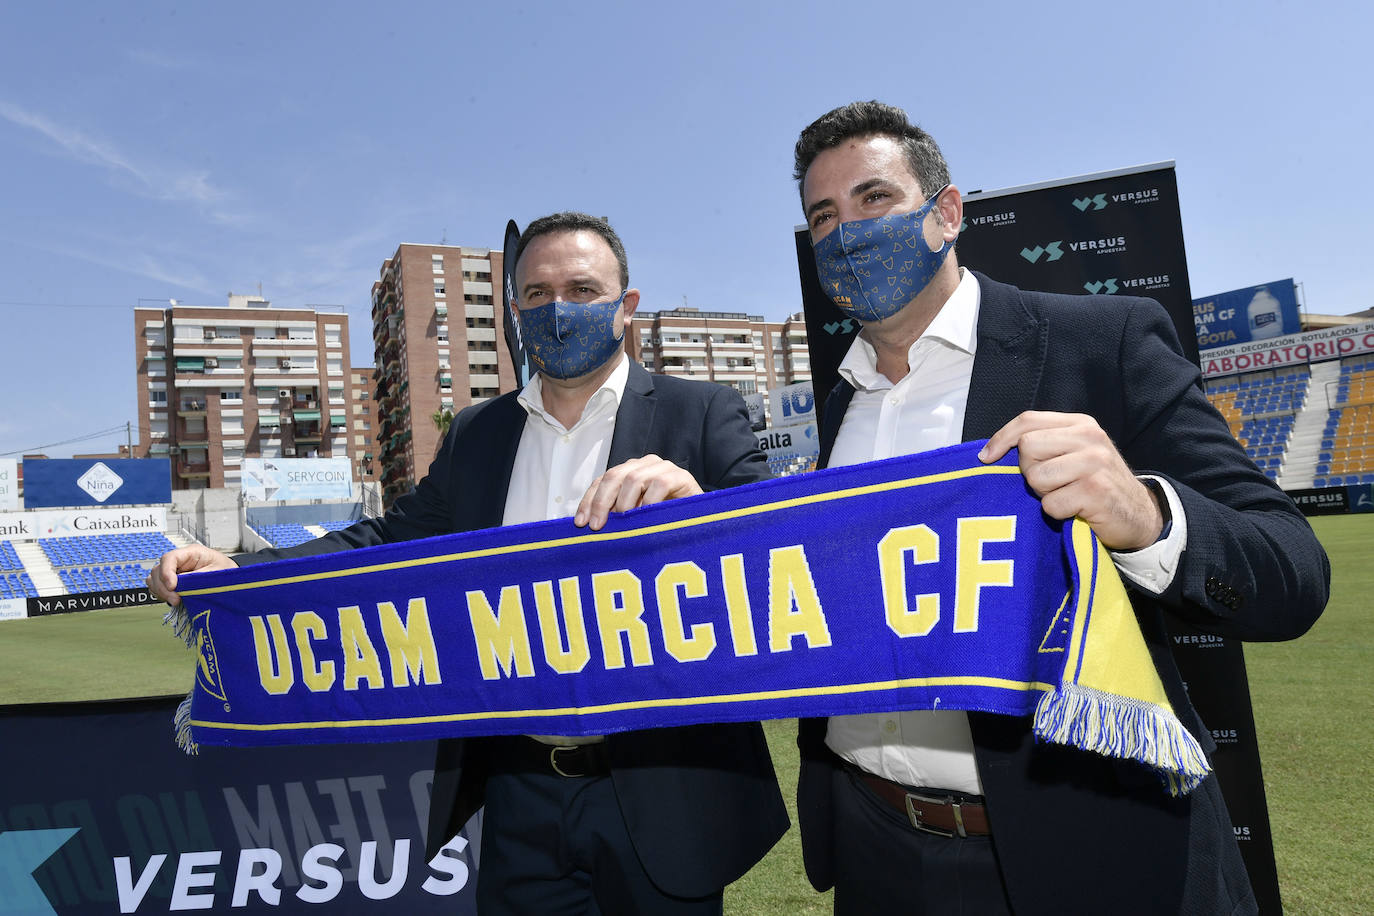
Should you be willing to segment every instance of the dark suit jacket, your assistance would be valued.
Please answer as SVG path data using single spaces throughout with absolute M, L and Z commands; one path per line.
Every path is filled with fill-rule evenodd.
M 963 439 L 985 438 L 1026 409 L 1085 413 L 1097 418 L 1134 471 L 1168 478 L 1181 498 L 1187 522 L 1187 544 L 1174 579 L 1162 596 L 1151 596 L 1129 585 L 1134 609 L 1173 707 L 1209 753 L 1215 746 L 1190 703 L 1170 652 L 1163 616 L 1164 608 L 1211 633 L 1247 640 L 1292 639 L 1308 629 L 1326 604 L 1330 570 L 1324 553 L 1294 503 L 1253 465 L 1204 395 L 1197 368 L 1183 356 L 1168 316 L 1154 300 L 1111 296 L 1061 296 L 1019 290 L 978 275 L 982 297 Z M 1034 741 L 1026 719 L 973 713 L 970 721 L 996 852 L 1015 913 L 1208 913 L 1253 910 L 1254 902 L 1215 777 L 1182 799 L 1170 798 L 1154 775 L 1138 765 Z M 820 889 L 832 886 L 830 774 L 838 760 L 824 745 L 825 719 L 803 722 L 799 814 L 808 877 Z M 842 380 L 827 400 L 820 461 L 827 460 L 854 389 Z
M 769 850 L 789 825 L 761 726 L 756 723 L 734 723 L 622 733 L 607 736 L 607 748 L 617 795 L 631 838 L 648 874 L 661 889 L 677 896 L 704 897 L 741 876 Z M 367 520 L 289 550 L 264 551 L 235 558 L 240 564 L 325 552 L 501 525 L 513 465 L 527 415 L 513 392 L 459 412 L 426 477 L 381 518 Z M 649 374 L 633 359 L 613 434 L 608 466 L 653 453 L 687 469 L 707 491 L 766 479 L 770 476 L 740 396 L 725 386 Z M 486 740 L 441 740 L 431 801 L 428 847 L 431 857 L 482 804 L 487 769 Z

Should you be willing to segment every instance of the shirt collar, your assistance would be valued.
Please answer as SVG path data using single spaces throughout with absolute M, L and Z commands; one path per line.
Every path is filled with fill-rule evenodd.
M 621 359 L 612 372 L 588 401 L 579 419 L 572 428 L 577 428 L 588 418 L 606 411 L 616 411 L 623 396 L 629 373 L 629 357 L 621 352 Z M 542 373 L 535 373 L 517 396 L 517 400 L 529 415 L 537 416 L 557 429 L 563 430 L 562 425 L 544 407 L 542 395 Z
M 960 267 L 960 282 L 926 329 L 909 348 L 909 363 L 913 362 L 916 351 L 927 339 L 974 356 L 977 343 L 977 321 L 981 298 L 980 286 L 971 271 Z M 876 350 L 861 334 L 856 336 L 839 367 L 838 373 L 857 390 L 889 389 L 892 383 L 878 372 Z

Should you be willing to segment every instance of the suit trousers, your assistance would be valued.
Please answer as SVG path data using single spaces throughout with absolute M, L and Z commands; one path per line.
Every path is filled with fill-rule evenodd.
M 687 899 L 667 895 L 654 885 L 643 868 L 625 826 L 610 776 L 573 777 L 523 772 L 506 772 L 496 769 L 487 780 L 476 897 L 481 916 L 544 916 L 662 914 L 669 916 L 719 916 L 722 912 L 722 890 L 704 898 Z
M 833 772 L 835 885 L 834 912 L 839 916 L 867 916 L 873 914 L 928 914 L 932 916 L 997 916 L 1011 913 L 990 836 L 948 837 L 937 835 L 913 827 L 908 818 L 886 803 L 846 767 L 836 767 Z

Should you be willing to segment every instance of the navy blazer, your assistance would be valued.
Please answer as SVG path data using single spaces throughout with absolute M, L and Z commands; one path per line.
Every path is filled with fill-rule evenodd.
M 1167 312 L 1154 300 L 1113 296 L 1066 296 L 1023 291 L 976 273 L 981 289 L 977 342 L 962 439 L 987 438 L 1025 409 L 1088 413 L 1103 427 L 1134 471 L 1167 478 L 1181 498 L 1187 525 L 1187 546 L 1166 593 L 1153 596 L 1127 584 L 1138 620 L 1173 707 L 1209 753 L 1215 747 L 1192 706 L 1173 660 L 1163 615 L 1166 610 L 1210 633 L 1249 641 L 1296 638 L 1310 627 L 1326 604 L 1331 572 L 1324 552 L 1295 504 L 1253 464 L 1205 396 L 1198 369 L 1183 354 Z M 1014 912 L 1209 913 L 1253 910 L 1255 904 L 1215 776 L 1187 796 L 1171 799 L 1155 775 L 1136 764 L 1033 741 L 1027 718 L 971 713 L 969 719 L 999 863 Z M 830 774 L 838 759 L 824 745 L 825 719 L 804 720 L 798 737 L 803 756 L 798 798 L 805 863 L 810 881 L 821 890 L 834 884 L 830 850 Z M 821 433 L 824 467 L 855 389 L 841 380 L 828 399 Z
M 628 831 L 648 875 L 661 890 L 690 898 L 711 894 L 740 877 L 769 850 L 790 825 L 760 724 L 731 723 L 619 733 L 606 737 L 611 775 Z M 426 476 L 381 518 L 369 519 L 294 548 L 260 552 L 235 558 L 241 564 L 501 526 L 512 470 L 527 415 L 512 392 L 460 411 Z M 687 469 L 707 492 L 771 477 L 739 393 L 719 384 L 651 375 L 633 360 L 617 416 L 607 467 L 653 453 Z M 487 740 L 452 739 L 439 742 L 429 820 L 428 855 L 433 856 L 482 804 L 487 772 Z

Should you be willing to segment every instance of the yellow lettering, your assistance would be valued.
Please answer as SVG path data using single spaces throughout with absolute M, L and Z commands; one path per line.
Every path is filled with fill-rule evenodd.
M 882 591 L 888 627 L 900 637 L 927 635 L 938 622 L 940 615 L 940 597 L 938 593 L 928 593 L 915 596 L 917 609 L 910 611 L 907 587 L 907 554 L 911 555 L 911 563 L 918 564 L 934 563 L 939 561 L 939 536 L 924 523 L 890 530 L 878 543 L 878 550 Z
M 562 607 L 562 629 L 555 605 L 551 581 L 536 581 L 533 588 L 546 663 L 554 672 L 567 674 L 582 671 L 591 657 L 583 616 L 577 577 L 559 579 L 559 591 Z
M 709 657 L 716 646 L 714 627 L 709 623 L 696 623 L 691 628 L 691 637 L 687 635 L 682 616 L 678 591 L 680 587 L 685 598 L 705 597 L 708 592 L 705 573 L 695 562 L 678 562 L 665 565 L 656 576 L 655 583 L 660 619 L 665 647 L 669 655 L 680 662 L 698 661 Z
M 281 695 L 286 693 L 294 683 L 294 673 L 285 630 L 280 615 L 273 614 L 267 616 L 265 625 L 262 617 L 254 616 L 249 618 L 253 636 L 261 686 L 269 695 Z M 267 628 L 271 629 L 271 646 L 268 642 Z
M 385 686 L 379 657 L 366 630 L 359 605 L 339 608 L 340 639 L 344 662 L 343 685 L 346 691 L 358 690 L 361 682 L 366 680 L 368 688 L 381 688 Z
M 488 680 L 496 680 L 503 676 L 510 677 L 513 670 L 518 677 L 531 677 L 534 673 L 528 635 L 518 586 L 510 585 L 502 588 L 497 611 L 493 611 L 484 593 L 478 589 L 465 592 L 482 678 Z
M 831 637 L 802 545 L 771 549 L 769 557 L 769 645 L 772 652 L 790 651 L 793 637 L 801 635 L 809 648 L 831 646 Z
M 593 574 L 592 579 L 595 607 L 606 669 L 624 668 L 625 664 L 620 634 L 624 634 L 629 644 L 632 664 L 637 667 L 653 664 L 647 627 L 641 618 L 645 610 L 640 580 L 627 570 Z
M 958 524 L 958 538 L 957 581 L 953 632 L 974 632 L 978 630 L 981 592 L 984 587 L 1008 587 L 1013 585 L 1014 564 L 1011 559 L 985 560 L 983 556 L 984 545 L 990 542 L 1007 542 L 1015 540 L 1016 516 L 960 518 Z
M 419 683 L 430 684 L 442 684 L 437 655 L 427 612 L 427 604 L 423 597 L 409 599 L 406 620 L 402 621 L 394 603 L 381 601 L 378 605 L 382 634 L 391 661 L 391 682 L 393 687 L 404 687 Z
M 752 619 L 752 613 L 744 575 L 743 554 L 732 554 L 720 558 L 721 570 L 734 652 L 737 657 L 756 655 L 758 651 Z
M 327 634 L 325 623 L 317 613 L 308 611 L 295 614 L 291 622 L 301 663 L 302 681 L 313 692 L 326 692 L 333 686 L 335 679 L 335 662 L 328 660 L 317 664 L 310 641 L 324 639 Z

